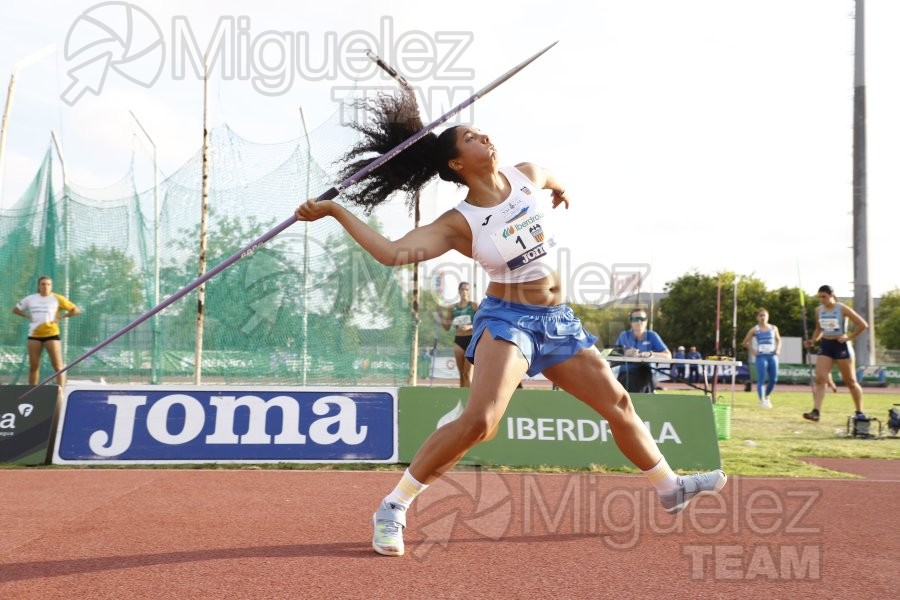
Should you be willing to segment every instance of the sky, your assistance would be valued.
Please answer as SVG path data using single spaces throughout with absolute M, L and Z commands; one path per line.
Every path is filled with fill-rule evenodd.
M 521 61 L 556 40 L 558 44 L 529 67 L 460 114 L 456 122 L 471 122 L 491 136 L 505 165 L 531 161 L 550 169 L 566 188 L 572 207 L 561 215 L 571 301 L 599 301 L 585 273 L 625 272 L 637 265 L 648 274 L 642 289 L 662 292 L 666 283 L 692 271 L 712 275 L 726 270 L 759 278 L 771 289 L 802 284 L 809 294 L 827 282 L 842 296 L 853 296 L 852 202 L 854 1 L 848 0 L 705 0 L 456 2 L 437 4 L 403 0 L 386 3 L 339 0 L 332 2 L 143 1 L 132 3 L 34 0 L 0 5 L 0 82 L 19 64 L 9 118 L 0 191 L 0 208 L 12 207 L 33 177 L 55 130 L 63 147 L 69 181 L 83 187 L 104 187 L 122 179 L 134 158 L 148 165 L 151 153 L 129 112 L 136 114 L 156 145 L 162 175 L 175 172 L 198 150 L 202 137 L 202 84 L 189 63 L 190 49 L 178 42 L 193 39 L 203 48 L 231 23 L 237 43 L 223 51 L 210 83 L 210 120 L 258 143 L 274 143 L 301 136 L 300 105 L 311 130 L 328 120 L 349 87 L 376 88 L 392 85 L 360 57 L 367 39 L 415 85 L 426 124 Z M 900 287 L 895 236 L 900 190 L 900 2 L 871 0 L 865 3 L 869 278 L 874 296 Z M 131 51 L 101 80 L 103 61 L 83 64 L 102 39 L 96 23 L 123 32 L 126 14 L 132 17 Z M 461 191 L 441 183 L 424 194 L 423 221 L 429 221 L 461 200 Z M 396 203 L 377 212 L 392 238 L 412 226 L 403 205 Z M 445 269 L 469 273 L 467 260 L 457 254 L 428 264 L 430 274 Z M 137 175 L 139 187 L 153 185 L 145 168 Z

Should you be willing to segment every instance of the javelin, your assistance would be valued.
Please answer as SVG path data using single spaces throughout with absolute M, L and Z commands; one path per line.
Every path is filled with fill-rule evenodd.
M 396 71 L 396 70 L 377 55 L 370 50 L 366 50 L 366 56 L 398 82 L 403 88 L 409 88 L 409 85 L 406 79 Z
M 556 41 L 508 71 L 449 111 L 370 163 L 317 197 L 317 201 L 330 200 L 336 197 L 344 190 L 360 181 L 382 165 L 407 149 L 442 124 L 509 79 L 558 43 Z M 35 387 L 41 386 L 80 363 L 137 326 L 183 297 L 242 258 L 247 256 L 296 222 L 296 215 L 290 217 L 247 245 L 203 275 L 197 278 L 186 286 L 115 333 L 95 347 L 40 382 Z M 23 394 L 20 399 L 32 392 L 33 388 Z

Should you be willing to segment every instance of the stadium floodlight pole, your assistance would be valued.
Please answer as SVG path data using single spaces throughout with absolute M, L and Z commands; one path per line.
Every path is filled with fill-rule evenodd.
M 385 163 L 403 152 L 445 122 L 508 80 L 558 43 L 554 42 L 508 71 L 446 113 L 423 128 L 384 154 L 317 197 L 317 201 L 330 200 L 336 198 L 342 191 L 359 182 Z M 137 326 L 183 297 L 242 258 L 248 256 L 267 242 L 298 221 L 294 214 L 242 248 L 162 302 L 139 317 L 78 358 L 38 383 L 36 387 L 41 386 L 80 363 Z M 34 388 L 19 396 L 21 398 L 29 394 Z

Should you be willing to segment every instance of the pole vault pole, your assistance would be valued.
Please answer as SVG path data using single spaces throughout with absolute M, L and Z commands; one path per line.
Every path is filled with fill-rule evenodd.
M 721 310 L 721 300 L 722 276 L 720 272 L 718 277 L 717 290 L 716 313 L 715 340 L 715 353 L 717 360 L 720 359 L 720 332 Z M 717 403 L 717 393 L 718 375 L 719 369 L 717 364 L 713 368 L 713 374 L 712 389 L 713 403 Z
M 733 304 L 732 327 L 732 354 L 731 356 L 733 361 L 737 361 L 737 325 L 738 303 L 738 276 L 735 272 L 733 286 Z M 732 379 L 731 383 L 732 393 L 732 409 L 734 409 L 735 395 L 735 388 L 737 372 L 737 366 L 732 366 Z M 748 375 L 749 373 L 749 365 L 748 367 Z
M 317 197 L 317 201 L 330 200 L 335 198 L 344 190 L 360 181 L 387 162 L 406 150 L 442 124 L 474 103 L 508 80 L 558 43 L 554 42 L 508 71 L 458 105 L 370 163 Z M 248 256 L 264 244 L 298 221 L 294 214 L 261 236 L 254 240 L 207 272 L 190 283 L 180 290 L 115 333 L 95 347 L 40 382 L 35 387 L 43 385 L 80 363 L 137 326 L 183 297 L 242 258 Z M 35 388 L 19 397 L 24 397 Z
M 812 368 L 812 362 L 810 359 L 810 354 L 811 348 L 806 348 L 806 343 L 809 338 L 808 329 L 806 304 L 805 299 L 805 295 L 800 278 L 800 269 L 798 260 L 797 266 L 799 290 L 801 309 L 803 341 L 803 349 L 806 353 L 805 359 L 813 398 L 815 399 L 815 383 Z

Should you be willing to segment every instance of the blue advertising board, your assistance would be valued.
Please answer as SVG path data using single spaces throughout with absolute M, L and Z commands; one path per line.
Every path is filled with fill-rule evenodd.
M 312 462 L 397 462 L 397 394 L 395 388 L 309 388 L 236 386 L 96 386 L 67 386 L 53 460 L 55 464 L 137 463 Z

